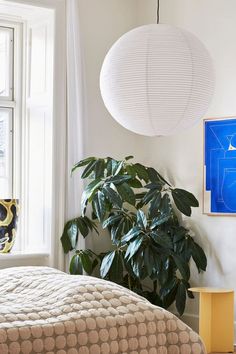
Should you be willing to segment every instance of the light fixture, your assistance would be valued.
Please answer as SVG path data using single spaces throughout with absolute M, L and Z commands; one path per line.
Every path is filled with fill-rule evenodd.
M 214 78 L 211 58 L 205 47 L 196 36 L 187 31 L 177 27 L 169 25 L 159 24 L 159 2 L 158 0 L 157 24 L 146 25 L 134 29 L 122 36 L 111 48 L 105 58 L 100 75 L 100 88 L 104 103 L 113 118 L 126 128 L 136 133 L 149 136 L 166 135 L 171 135 L 189 128 L 199 121 L 206 112 L 212 96 L 214 84 Z

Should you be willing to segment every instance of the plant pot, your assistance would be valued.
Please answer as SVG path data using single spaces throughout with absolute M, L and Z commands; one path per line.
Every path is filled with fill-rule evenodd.
M 19 200 L 15 199 L 0 199 L 0 253 L 9 253 L 14 245 L 16 234 L 18 220 L 19 206 Z

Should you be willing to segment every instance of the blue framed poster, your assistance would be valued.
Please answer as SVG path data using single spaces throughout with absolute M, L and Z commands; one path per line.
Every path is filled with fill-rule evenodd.
M 203 197 L 204 201 L 203 205 L 204 213 L 211 214 L 222 214 L 220 215 L 236 214 L 236 117 L 229 117 L 231 118 L 208 119 L 204 120 L 204 189 L 204 193 Z

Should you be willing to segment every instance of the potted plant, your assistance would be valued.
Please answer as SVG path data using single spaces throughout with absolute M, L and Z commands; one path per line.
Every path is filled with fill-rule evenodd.
M 17 199 L 0 199 L 0 253 L 9 253 L 11 250 L 15 242 L 17 227 L 18 222 L 19 206 L 19 200 Z
M 167 308 L 174 302 L 180 315 L 185 311 L 186 295 L 193 299 L 193 295 L 189 290 L 190 269 L 189 264 L 191 257 L 196 265 L 199 272 L 206 270 L 207 260 L 204 252 L 185 227 L 180 223 L 177 210 L 187 216 L 191 216 L 191 208 L 199 205 L 197 199 L 188 191 L 174 187 L 159 174 L 154 168 L 131 162 L 132 156 L 128 156 L 124 160 L 120 161 L 110 157 L 104 158 L 89 157 L 79 162 L 73 167 L 72 172 L 80 168 L 84 168 L 81 178 L 90 180 L 82 193 L 81 208 L 81 216 L 68 221 L 65 226 L 61 241 L 65 252 L 74 251 L 70 264 L 70 274 L 79 274 L 85 273 L 92 274 L 99 268 L 101 277 L 120 284 L 145 297 L 154 304 Z M 111 249 L 104 253 L 98 255 L 91 249 L 80 250 L 76 249 L 79 235 L 86 237 L 93 231 L 99 233 L 98 225 L 109 231 L 111 240 Z

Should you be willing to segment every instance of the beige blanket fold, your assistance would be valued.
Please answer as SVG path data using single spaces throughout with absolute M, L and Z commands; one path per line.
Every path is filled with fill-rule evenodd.
M 180 320 L 168 311 L 150 304 L 147 300 L 116 284 L 93 277 L 83 276 L 72 276 L 51 268 L 43 267 L 20 267 L 0 270 L 0 354 L 29 354 L 33 353 L 52 354 L 117 354 L 121 353 L 134 354 L 202 354 L 206 352 L 199 336 Z

